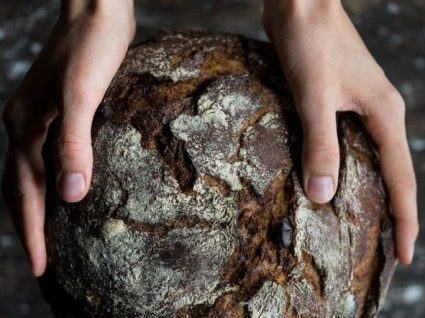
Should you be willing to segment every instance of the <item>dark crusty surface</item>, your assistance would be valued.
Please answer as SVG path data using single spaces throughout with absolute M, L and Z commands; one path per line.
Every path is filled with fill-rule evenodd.
M 371 145 L 356 117 L 351 114 L 338 115 L 341 156 L 340 179 L 336 196 L 329 204 L 317 205 L 306 199 L 300 184 L 302 133 L 292 100 L 271 45 L 229 34 L 186 31 L 165 34 L 131 49 L 114 79 L 96 116 L 93 129 L 94 171 L 89 195 L 79 204 L 66 204 L 58 199 L 52 178 L 47 199 L 48 212 L 46 225 L 49 269 L 41 283 L 46 297 L 57 317 L 248 317 L 257 318 L 298 317 L 375 317 L 384 297 L 395 266 L 393 239 L 393 225 L 386 194 Z M 45 155 L 49 165 L 51 156 Z

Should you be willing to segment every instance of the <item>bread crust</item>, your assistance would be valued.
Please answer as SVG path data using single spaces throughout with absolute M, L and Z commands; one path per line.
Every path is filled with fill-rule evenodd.
M 94 157 L 92 186 L 86 198 L 78 204 L 65 204 L 56 194 L 52 170 L 48 184 L 46 233 L 48 253 L 48 272 L 40 281 L 45 297 L 57 317 L 269 317 L 371 317 L 377 315 L 395 268 L 393 226 L 387 197 L 371 142 L 354 114 L 340 114 L 337 119 L 341 155 L 340 178 L 335 198 L 329 204 L 317 205 L 306 199 L 300 183 L 302 131 L 290 93 L 271 44 L 231 34 L 195 31 L 165 32 L 153 39 L 131 48 L 113 80 L 95 117 L 92 134 Z M 52 147 L 47 147 L 45 158 L 47 167 L 52 167 Z

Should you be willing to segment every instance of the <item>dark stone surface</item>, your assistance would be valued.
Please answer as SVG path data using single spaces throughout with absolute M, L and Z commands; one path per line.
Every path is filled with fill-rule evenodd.
M 401 91 L 407 103 L 407 129 L 418 181 L 418 197 L 421 228 L 421 233 L 416 248 L 415 257 L 412 265 L 408 267 L 399 265 L 382 312 L 380 317 L 403 317 L 420 318 L 425 317 L 425 236 L 423 232 L 425 228 L 425 217 L 422 212 L 425 206 L 425 24 L 422 20 L 425 15 L 425 2 L 421 0 L 402 0 L 394 1 L 372 0 L 346 0 L 345 4 L 353 20 L 373 54 L 390 78 Z M 138 27 L 136 41 L 148 37 L 161 28 L 194 28 L 212 30 L 222 30 L 239 33 L 256 38 L 265 39 L 265 35 L 261 28 L 259 0 L 136 0 Z M 22 78 L 44 42 L 57 16 L 59 1 L 33 0 L 1 0 L 0 5 L 0 85 L 0 110 Z M 25 256 L 5 208 L 3 201 L 0 201 L 0 318 L 39 317 L 51 317 L 48 307 L 42 299 L 36 282 L 30 274 Z M 0 165 L 3 164 L 6 142 L 4 130 L 0 125 Z

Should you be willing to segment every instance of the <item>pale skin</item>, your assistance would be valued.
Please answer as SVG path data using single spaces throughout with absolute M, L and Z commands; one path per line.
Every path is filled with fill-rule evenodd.
M 335 116 L 338 111 L 354 111 L 360 115 L 366 128 L 376 144 L 383 177 L 389 193 L 396 224 L 396 250 L 398 259 L 405 264 L 411 263 L 418 230 L 415 175 L 408 146 L 404 119 L 405 107 L 402 97 L 370 54 L 338 0 L 265 0 L 263 19 L 265 29 L 274 44 L 295 99 L 295 104 L 303 126 L 303 189 L 312 201 L 323 203 L 330 201 L 336 192 L 339 166 L 339 153 Z M 8 133 L 9 142 L 2 186 L 3 193 L 28 256 L 32 272 L 36 276 L 42 276 L 46 267 L 46 252 L 44 232 L 45 206 L 45 178 L 41 150 L 50 124 L 57 117 L 59 124 L 59 131 L 56 137 L 56 159 L 57 187 L 60 195 L 66 202 L 79 202 L 89 191 L 93 162 L 90 133 L 93 116 L 111 80 L 118 68 L 134 35 L 135 25 L 132 0 L 63 0 L 60 17 L 45 47 L 6 106 L 2 116 Z

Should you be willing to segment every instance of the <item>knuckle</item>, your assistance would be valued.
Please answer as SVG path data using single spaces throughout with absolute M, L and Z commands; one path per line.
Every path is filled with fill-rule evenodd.
M 413 169 L 410 169 L 408 173 L 404 174 L 400 179 L 399 182 L 399 186 L 406 191 L 416 193 L 417 189 L 417 183 L 415 173 Z
M 420 228 L 419 223 L 417 217 L 412 217 L 408 215 L 404 214 L 400 215 L 396 215 L 395 214 L 394 219 L 396 223 L 396 226 L 400 226 L 405 227 L 408 231 L 408 235 L 412 237 L 412 238 L 416 238 L 419 234 Z
M 14 189 L 13 194 L 13 198 L 16 200 L 21 201 L 25 200 L 28 196 L 29 195 L 27 191 L 24 190 L 21 186 L 17 185 Z
M 309 159 L 331 161 L 338 161 L 340 157 L 339 148 L 336 140 L 334 143 L 329 140 L 329 138 L 321 137 L 316 137 L 316 138 L 305 141 L 305 152 L 308 158 Z
M 34 140 L 44 136 L 48 129 L 49 123 L 49 117 L 44 118 L 39 114 L 34 114 L 29 108 L 25 107 L 27 105 L 24 101 L 17 99 L 11 99 L 6 105 L 2 113 L 2 119 L 5 129 L 10 141 L 15 142 L 19 142 L 25 144 L 30 140 Z
M 399 91 L 391 84 L 389 84 L 384 90 L 382 94 L 382 101 L 385 105 L 386 107 L 390 109 L 392 113 L 398 114 L 404 117 L 406 106 L 403 98 Z
M 74 133 L 71 133 L 63 133 L 59 134 L 56 141 L 57 151 L 58 158 L 60 159 L 72 157 L 77 157 L 88 145 L 84 138 L 78 134 Z
M 411 229 L 412 237 L 414 237 L 416 239 L 418 237 L 420 229 L 419 224 L 417 220 L 416 219 L 412 225 L 412 231 Z
M 320 173 L 320 170 L 326 169 L 324 170 L 334 171 L 339 165 L 340 156 L 338 151 L 332 148 L 322 148 L 320 147 L 313 150 L 309 151 L 308 150 L 304 152 L 304 159 L 303 161 L 306 165 L 313 172 Z
M 6 131 L 9 135 L 14 133 L 16 125 L 17 114 L 18 115 L 20 111 L 19 108 L 20 103 L 14 100 L 10 100 L 6 105 L 2 113 L 2 120 L 4 124 Z
M 335 147 L 327 146 L 322 146 L 324 145 L 320 146 L 316 146 L 314 150 L 312 150 L 312 154 L 317 158 L 324 158 L 328 159 L 325 161 L 337 161 L 339 158 L 339 153 L 338 149 L 335 149 Z
M 26 191 L 18 184 L 12 187 L 7 187 L 5 183 L 3 183 L 2 186 L 2 192 L 5 198 L 8 203 L 9 207 L 12 207 L 12 203 L 17 204 L 23 201 L 27 198 L 28 194 L 28 192 Z

